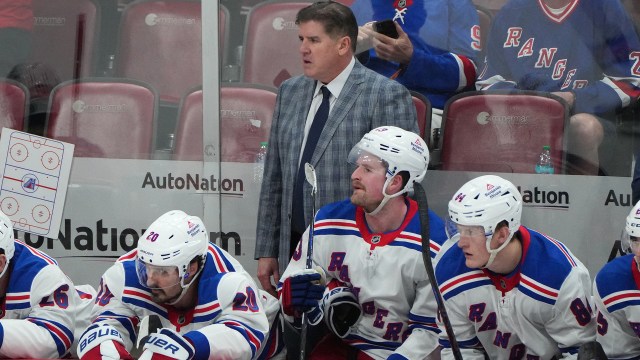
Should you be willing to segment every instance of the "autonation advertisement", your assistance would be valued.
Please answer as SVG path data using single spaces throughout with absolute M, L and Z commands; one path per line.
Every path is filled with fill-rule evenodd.
M 148 225 L 167 210 L 178 209 L 203 218 L 211 240 L 239 259 L 248 271 L 255 275 L 258 263 L 253 258 L 255 243 L 255 230 L 260 184 L 254 178 L 253 163 L 211 163 L 156 160 L 133 160 L 74 158 L 59 233 L 56 239 L 30 233 L 19 232 L 19 237 L 31 246 L 41 249 L 57 259 L 66 273 L 77 283 L 97 286 L 101 274 L 121 255 L 135 248 L 138 240 Z M 524 199 L 523 225 L 543 232 L 565 243 L 593 274 L 611 257 L 618 254 L 617 240 L 631 205 L 629 178 L 556 175 L 500 174 L 517 185 Z M 448 200 L 462 184 L 481 173 L 429 171 L 424 182 L 431 208 L 444 219 Z

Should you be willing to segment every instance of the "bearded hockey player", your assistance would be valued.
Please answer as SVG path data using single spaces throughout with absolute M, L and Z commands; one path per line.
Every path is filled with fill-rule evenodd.
M 208 241 L 208 232 L 199 218 L 174 209 L 166 213 L 153 222 L 139 240 L 137 249 L 122 256 L 102 277 L 93 313 L 94 324 L 87 328 L 79 342 L 78 353 L 82 360 L 111 359 L 131 359 L 130 352 L 137 339 L 137 326 L 140 320 L 150 316 L 158 316 L 162 327 L 143 341 L 142 359 L 242 359 L 267 358 L 280 350 L 277 331 L 273 331 L 274 338 L 269 338 L 270 323 L 278 316 L 278 301 L 273 297 L 260 291 L 250 276 L 237 261 L 226 252 Z
M 593 288 L 595 305 L 597 309 L 597 340 L 602 346 L 609 359 L 623 359 L 640 358 L 640 304 L 639 300 L 640 279 L 640 202 L 633 207 L 627 217 L 621 240 L 622 249 L 629 254 L 617 258 L 606 264 L 596 275 Z
M 521 225 L 522 198 L 518 190 L 511 182 L 494 175 L 485 175 L 469 181 L 458 190 L 448 204 L 449 218 L 447 232 L 458 245 L 447 249 L 436 265 L 436 276 L 464 360 L 485 359 L 485 353 L 491 359 L 550 359 L 554 356 L 575 359 L 580 346 L 595 339 L 595 326 L 590 305 L 590 276 L 583 264 L 559 241 Z M 442 359 L 453 359 L 446 334 L 441 333 Z
M 417 203 L 405 195 L 413 190 L 413 182 L 424 180 L 429 160 L 428 147 L 417 134 L 395 127 L 378 127 L 366 134 L 351 150 L 347 161 L 356 166 L 351 176 L 353 192 L 351 198 L 321 207 L 314 220 L 312 261 L 314 270 L 306 270 L 309 229 L 304 234 L 279 284 L 280 300 L 287 320 L 296 325 L 302 312 L 306 311 L 312 325 L 324 321 L 332 333 L 322 339 L 311 352 L 310 359 L 380 358 L 385 359 L 413 359 L 424 358 L 437 348 L 436 307 L 423 261 L 418 208 Z M 431 256 L 435 256 L 446 237 L 442 221 L 432 211 L 429 215 L 431 226 Z M 322 277 L 327 286 L 317 284 Z
M 69 356 L 74 342 L 74 332 L 77 325 L 86 326 L 89 311 L 94 290 L 89 287 L 85 287 L 86 292 L 78 292 L 71 281 L 62 271 L 55 260 L 42 252 L 14 239 L 12 222 L 4 213 L 0 212 L 0 358 L 61 358 Z

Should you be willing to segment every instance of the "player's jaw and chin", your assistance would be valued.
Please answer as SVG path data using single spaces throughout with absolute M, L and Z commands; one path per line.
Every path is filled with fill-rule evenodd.
M 358 181 L 352 181 L 352 186 L 353 192 L 350 198 L 352 204 L 362 207 L 366 212 L 370 212 L 377 208 L 383 199 L 382 195 L 378 196 L 377 195 L 372 195 L 362 183 Z
M 152 300 L 156 303 L 171 303 L 177 300 L 181 293 L 179 289 L 171 292 L 176 286 L 173 286 L 168 288 L 160 288 L 151 289 L 151 294 Z M 179 288 L 181 287 L 178 284 L 177 286 Z

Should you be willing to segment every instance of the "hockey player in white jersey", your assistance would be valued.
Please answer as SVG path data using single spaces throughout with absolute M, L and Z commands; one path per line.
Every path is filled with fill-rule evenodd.
M 486 354 L 490 359 L 550 359 L 554 357 L 576 358 L 580 345 L 595 340 L 595 323 L 589 303 L 591 281 L 587 269 L 561 242 L 521 225 L 522 197 L 518 190 L 511 182 L 494 175 L 486 175 L 468 181 L 455 193 L 448 205 L 450 221 L 446 229 L 458 243 L 447 250 L 436 265 L 436 276 L 458 344 L 465 360 L 484 359 Z M 442 359 L 453 358 L 446 333 L 441 331 Z
M 348 161 L 356 166 L 351 176 L 353 192 L 351 198 L 324 206 L 318 211 L 314 221 L 312 260 L 315 270 L 305 270 L 310 228 L 305 232 L 278 286 L 281 303 L 288 322 L 299 322 L 302 311 L 307 311 L 311 325 L 321 324 L 322 318 L 332 333 L 322 339 L 310 353 L 310 359 L 340 359 L 348 358 L 369 359 L 425 359 L 437 346 L 436 307 L 422 257 L 420 222 L 416 202 L 405 196 L 413 187 L 413 182 L 424 180 L 429 160 L 428 146 L 418 135 L 396 127 L 386 126 L 371 130 L 351 149 Z M 433 258 L 446 238 L 443 221 L 430 211 L 430 253 Z M 323 277 L 328 285 L 316 284 Z
M 71 281 L 62 271 L 55 260 L 42 252 L 14 239 L 12 222 L 4 213 L 0 212 L 0 358 L 62 358 L 71 355 L 74 341 L 75 323 L 83 323 L 82 315 L 88 316 L 87 312 L 82 310 L 83 305 L 90 301 L 93 290 L 87 287 L 87 292 L 78 292 Z M 80 294 L 86 299 L 82 301 Z
M 595 306 L 597 311 L 597 340 L 602 346 L 609 359 L 635 359 L 640 358 L 640 202 L 635 205 L 626 218 L 626 222 L 621 241 L 622 249 L 630 254 L 615 259 L 606 264 L 595 277 L 593 290 Z
M 280 351 L 282 347 L 277 331 L 270 332 L 270 324 L 278 315 L 278 300 L 268 294 L 260 292 L 250 275 L 226 252 L 208 241 L 208 232 L 200 219 L 174 209 L 164 214 L 151 224 L 139 240 L 136 249 L 122 256 L 103 274 L 93 312 L 93 325 L 89 326 L 79 341 L 78 352 L 82 360 L 116 359 L 131 359 L 130 351 L 137 342 L 137 326 L 140 320 L 154 315 L 160 318 L 162 328 L 145 339 L 140 359 L 264 359 Z

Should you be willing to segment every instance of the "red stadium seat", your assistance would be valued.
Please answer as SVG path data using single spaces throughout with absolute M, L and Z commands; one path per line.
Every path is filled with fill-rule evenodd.
M 177 104 L 186 92 L 202 84 L 202 35 L 201 2 L 197 0 L 144 0 L 133 2 L 124 8 L 120 25 L 119 44 L 116 51 L 116 61 L 115 72 L 116 76 L 142 80 L 152 85 L 158 92 L 161 99 Z M 221 54 L 227 54 L 223 47 L 227 44 L 229 14 L 225 7 L 220 4 L 219 34 Z
M 277 93 L 275 88 L 252 84 L 236 84 L 222 85 L 220 92 L 220 122 L 221 160 L 225 162 L 234 162 L 249 163 L 254 161 L 261 142 L 268 141 L 274 107 Z M 203 99 L 202 90 L 197 90 L 188 94 L 183 100 L 180 107 L 174 154 L 174 160 L 203 160 L 203 127 L 202 104 Z
M 499 91 L 471 92 L 459 94 L 450 99 L 445 106 L 442 125 L 442 166 L 444 170 L 535 173 L 535 165 L 544 145 L 551 146 L 552 159 L 554 160 L 556 173 L 563 173 L 565 165 L 566 133 L 569 112 L 566 103 L 558 97 L 547 93 L 528 91 L 511 92 Z
M 309 5 L 310 1 L 294 1 L 272 0 L 254 6 L 248 16 L 245 33 L 243 62 L 241 72 L 241 80 L 247 83 L 255 83 L 278 87 L 284 80 L 303 73 L 302 62 L 299 52 L 298 26 L 294 22 L 299 10 Z
M 96 67 L 96 48 L 100 18 L 99 8 L 92 0 L 32 0 L 34 19 L 32 55 L 29 61 L 45 63 L 54 69 L 61 80 L 66 80 L 93 75 Z
M 50 98 L 47 121 L 46 136 L 75 144 L 75 156 L 84 157 L 117 158 L 149 159 L 152 153 L 158 104 L 157 95 L 151 87 L 139 81 L 115 79 L 94 78 L 77 81 L 67 81 L 54 88 Z
M 25 130 L 27 128 L 26 119 L 28 112 L 30 98 L 28 89 L 20 83 L 9 79 L 0 79 L 0 128 L 5 127 L 21 131 Z
M 430 101 L 425 96 L 418 92 L 414 91 L 410 91 L 412 96 L 412 100 L 416 110 L 418 124 L 420 135 L 427 143 L 427 144 L 431 150 L 431 139 L 430 135 L 432 110 Z

